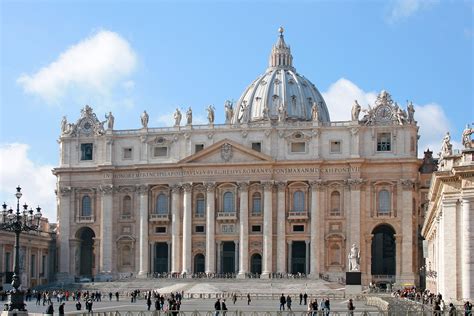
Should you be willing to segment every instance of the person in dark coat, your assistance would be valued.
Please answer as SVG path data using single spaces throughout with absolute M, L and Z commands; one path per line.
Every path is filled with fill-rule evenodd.
M 78 300 L 76 304 L 76 308 L 78 311 L 81 310 L 82 306 L 80 300 Z
M 61 303 L 63 304 L 60 304 L 59 309 L 59 315 L 64 315 L 64 309 L 65 303 Z
M 225 316 L 226 316 L 226 313 L 228 309 L 227 308 L 225 301 L 225 299 L 224 299 L 221 304 L 222 315 Z
M 214 306 L 215 312 L 215 316 L 219 316 L 219 315 L 221 308 L 221 303 L 219 298 L 218 298 L 215 303 Z
M 54 313 L 54 309 L 52 301 L 48 306 L 46 311 L 45 314 L 48 315 L 53 315 Z
M 285 309 L 286 299 L 283 293 L 282 294 L 280 298 L 280 311 L 282 310 L 284 311 Z

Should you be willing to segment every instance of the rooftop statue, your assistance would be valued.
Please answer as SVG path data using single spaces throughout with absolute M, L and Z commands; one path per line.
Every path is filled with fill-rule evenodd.
M 142 113 L 141 118 L 141 123 L 143 128 L 148 128 L 149 115 L 148 114 L 145 109 L 145 111 Z
M 189 107 L 186 113 L 186 115 L 187 125 L 191 125 L 192 123 L 192 111 L 191 107 Z
M 174 119 L 175 121 L 174 126 L 180 126 L 181 121 L 182 117 L 181 110 L 180 112 L 179 108 L 176 108 L 176 110 L 174 114 Z
M 224 105 L 225 107 L 225 122 L 226 124 L 230 124 L 233 116 L 233 105 L 232 101 L 228 100 L 226 100 Z
M 351 111 L 351 115 L 352 121 L 357 121 L 359 120 L 359 116 L 361 111 L 361 106 L 359 105 L 357 100 L 355 100 Z
M 278 121 L 280 122 L 284 122 L 286 119 L 286 114 L 287 114 L 285 105 L 282 102 L 278 108 Z
M 209 124 L 211 125 L 214 124 L 215 114 L 215 108 L 211 105 L 209 105 L 206 109 L 208 112 L 208 116 L 207 116 Z
M 450 133 L 448 132 L 447 131 L 445 136 L 444 136 L 442 145 L 441 150 L 440 157 L 442 157 L 442 158 L 447 156 L 452 155 L 452 147 Z
M 472 148 L 472 143 L 471 136 L 474 132 L 474 129 L 469 126 L 471 125 L 467 124 L 462 134 L 462 144 L 466 150 Z
M 411 100 L 407 106 L 408 117 L 408 121 L 409 123 L 413 123 L 414 121 L 414 115 L 415 111 L 413 103 L 412 104 Z
M 311 113 L 311 117 L 313 122 L 318 122 L 319 120 L 319 114 L 317 104 L 318 103 L 314 102 L 312 104 Z
M 113 112 L 109 112 L 108 116 L 106 113 L 105 117 L 107 121 L 107 128 L 109 129 L 113 129 L 114 125 L 114 117 L 112 113 Z

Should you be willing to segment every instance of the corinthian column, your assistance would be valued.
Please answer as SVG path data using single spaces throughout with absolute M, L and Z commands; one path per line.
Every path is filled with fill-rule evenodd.
M 140 227 L 139 230 L 139 277 L 146 277 L 149 271 L 149 266 L 148 233 L 148 187 L 144 185 L 138 187 L 139 199 L 139 213 L 140 215 L 139 222 Z
M 285 245 L 286 241 L 286 230 L 285 232 L 286 218 L 285 219 L 286 211 L 285 195 L 286 189 L 286 182 L 277 182 L 278 189 L 277 198 L 277 251 L 277 272 L 282 274 L 286 272 L 285 265 L 285 261 L 286 255 L 285 251 L 286 249 Z
M 69 187 L 60 186 L 57 192 L 58 214 L 60 226 L 59 225 L 60 234 L 58 235 L 59 247 L 59 268 L 58 279 L 66 281 L 73 280 L 74 275 L 71 275 L 70 267 L 70 257 L 71 255 L 69 239 L 72 237 L 70 229 L 70 214 L 72 213 L 70 207 L 71 201 L 70 197 L 71 193 L 71 188 Z
M 207 186 L 206 209 L 206 246 L 205 269 L 206 273 L 211 274 L 216 272 L 215 267 L 215 195 L 215 183 L 208 183 Z
M 188 183 L 183 185 L 184 194 L 183 207 L 183 237 L 182 266 L 183 264 L 182 275 L 191 273 L 191 239 L 192 231 L 191 224 L 192 192 L 192 185 Z
M 239 265 L 239 269 L 238 278 L 244 278 L 248 272 L 248 184 L 244 182 L 239 184 L 240 198 L 240 230 Z
M 101 237 L 100 250 L 99 273 L 102 274 L 112 274 L 112 248 L 113 250 L 112 241 L 112 201 L 113 185 L 103 185 L 99 187 L 102 194 L 101 199 L 101 222 L 100 239 Z
M 474 253 L 474 218 L 471 214 L 470 207 L 470 200 L 467 198 L 463 198 L 462 203 L 462 259 L 462 297 L 467 298 L 474 298 L 474 288 L 473 284 L 474 280 L 474 264 L 472 258 L 472 253 Z
M 318 242 L 318 223 L 320 215 L 320 209 L 318 204 L 319 200 L 319 194 L 321 185 L 321 181 L 316 181 L 311 183 L 311 191 L 310 226 L 310 257 L 310 278 L 317 278 L 319 275 L 319 269 L 318 262 L 320 259 L 317 252 L 320 245 Z
M 263 269 L 261 277 L 264 278 L 269 278 L 272 271 L 272 215 L 272 194 L 273 182 L 264 182 L 264 206 L 263 241 Z
M 361 237 L 360 230 L 361 222 L 360 209 L 361 191 L 362 179 L 349 179 L 348 183 L 350 190 L 350 213 L 348 214 L 349 220 L 349 236 L 348 249 L 355 243 L 361 249 Z
M 403 282 L 410 283 L 414 282 L 413 250 L 413 203 L 412 205 L 414 183 L 410 180 L 402 180 L 402 207 L 401 205 L 402 213 L 402 229 L 403 241 L 401 245 L 402 249 L 401 277 Z
M 179 273 L 179 261 L 180 239 L 179 237 L 180 233 L 180 215 L 179 204 L 180 190 L 180 186 L 176 185 L 172 187 L 172 196 L 171 203 L 172 217 L 171 221 L 172 231 L 172 237 L 171 270 L 172 273 Z

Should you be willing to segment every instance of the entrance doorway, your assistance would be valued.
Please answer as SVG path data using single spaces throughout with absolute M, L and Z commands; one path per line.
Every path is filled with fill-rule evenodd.
M 291 262 L 291 273 L 293 274 L 302 273 L 302 274 L 306 273 L 306 242 L 304 241 L 293 241 L 292 245 Z
M 94 243 L 95 233 L 90 227 L 84 227 L 79 230 L 77 234 L 79 238 L 80 242 L 80 247 L 79 251 L 80 261 L 79 272 L 81 276 L 92 277 L 93 273 L 94 261 Z
M 159 242 L 155 244 L 155 249 L 154 268 L 154 272 L 160 273 L 164 273 L 169 272 L 168 264 L 169 260 L 168 253 L 169 255 L 168 247 L 168 243 L 164 242 Z
M 233 242 L 223 242 L 222 247 L 222 273 L 235 273 L 235 243 Z
M 254 274 L 261 274 L 262 270 L 262 258 L 260 254 L 257 253 L 252 255 L 250 261 L 251 267 L 250 271 Z
M 371 248 L 371 271 L 372 275 L 381 275 L 392 276 L 396 275 L 396 246 L 394 237 L 395 233 L 394 229 L 388 225 L 380 225 L 375 228 L 372 232 L 373 236 Z
M 205 258 L 203 254 L 196 254 L 194 258 L 194 273 L 204 273 L 205 271 Z

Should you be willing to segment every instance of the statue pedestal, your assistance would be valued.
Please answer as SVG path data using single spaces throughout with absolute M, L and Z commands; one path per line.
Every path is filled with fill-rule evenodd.
M 356 271 L 352 271 L 350 272 L 346 272 L 346 286 L 345 293 L 346 295 L 359 294 L 362 292 L 361 277 L 361 272 Z

